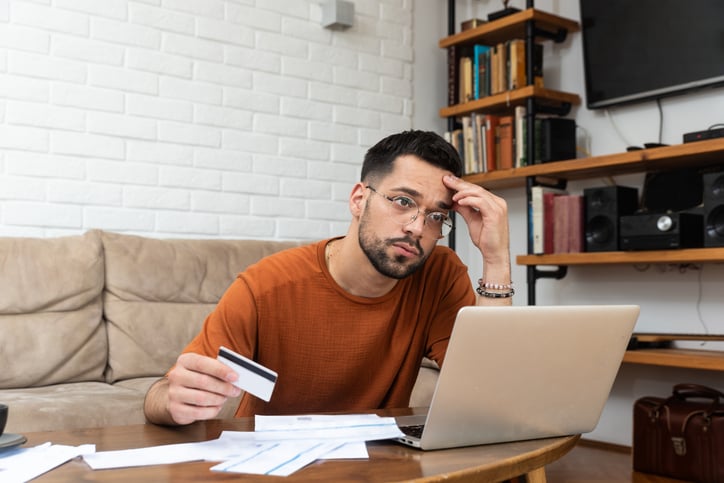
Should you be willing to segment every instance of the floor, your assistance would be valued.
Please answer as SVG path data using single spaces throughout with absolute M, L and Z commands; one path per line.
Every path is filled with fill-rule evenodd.
M 599 444 L 583 441 L 562 458 L 546 467 L 546 475 L 547 483 L 616 483 L 623 482 L 646 483 L 678 483 L 681 481 L 641 473 L 633 472 L 631 458 L 630 449 L 621 447 L 603 447 Z

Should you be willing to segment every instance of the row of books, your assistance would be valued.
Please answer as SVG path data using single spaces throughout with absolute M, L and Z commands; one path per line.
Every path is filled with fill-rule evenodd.
M 521 88 L 528 85 L 527 78 L 525 41 L 521 39 L 515 39 L 491 46 L 478 44 L 471 46 L 453 46 L 448 48 L 449 90 L 449 105 L 462 103 L 511 90 Z M 543 83 L 543 44 L 534 44 L 533 69 L 534 80 L 533 84 L 542 87 Z
M 584 251 L 584 196 L 576 194 L 568 194 L 565 190 L 542 186 L 533 186 L 531 190 L 529 226 L 529 234 L 532 238 L 532 254 L 575 253 Z
M 472 174 L 504 169 L 510 169 L 539 163 L 542 158 L 542 147 L 543 137 L 541 133 L 542 118 L 536 118 L 533 123 L 535 144 L 533 152 L 534 158 L 531 164 L 528 159 L 526 110 L 525 106 L 516 106 L 513 115 L 499 115 L 476 113 L 461 117 L 459 128 L 445 133 L 445 137 L 458 151 L 464 164 L 464 174 Z

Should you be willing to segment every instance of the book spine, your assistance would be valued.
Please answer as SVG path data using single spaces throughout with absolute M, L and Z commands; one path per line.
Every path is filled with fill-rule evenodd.
M 448 84 L 448 105 L 451 106 L 456 104 L 459 97 L 458 88 L 458 63 L 459 61 L 457 57 L 458 47 L 454 45 L 447 48 Z

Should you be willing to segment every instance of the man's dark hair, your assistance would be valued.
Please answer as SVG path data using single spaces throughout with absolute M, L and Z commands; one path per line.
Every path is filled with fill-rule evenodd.
M 388 136 L 369 149 L 365 156 L 361 173 L 361 181 L 367 181 L 371 178 L 380 178 L 385 176 L 393 170 L 396 158 L 403 155 L 413 155 L 428 163 L 445 170 L 450 171 L 458 177 L 462 176 L 462 162 L 456 149 L 448 142 L 436 133 L 429 131 L 411 130 Z

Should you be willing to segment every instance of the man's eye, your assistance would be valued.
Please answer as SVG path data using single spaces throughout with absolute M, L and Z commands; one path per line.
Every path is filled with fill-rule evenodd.
M 400 208 L 409 209 L 416 207 L 416 205 L 414 201 L 409 198 L 400 196 L 398 197 L 393 198 L 393 202 Z
M 432 212 L 427 215 L 427 218 L 432 222 L 437 224 L 441 224 L 447 221 L 448 217 L 448 216 L 442 213 L 436 212 Z

